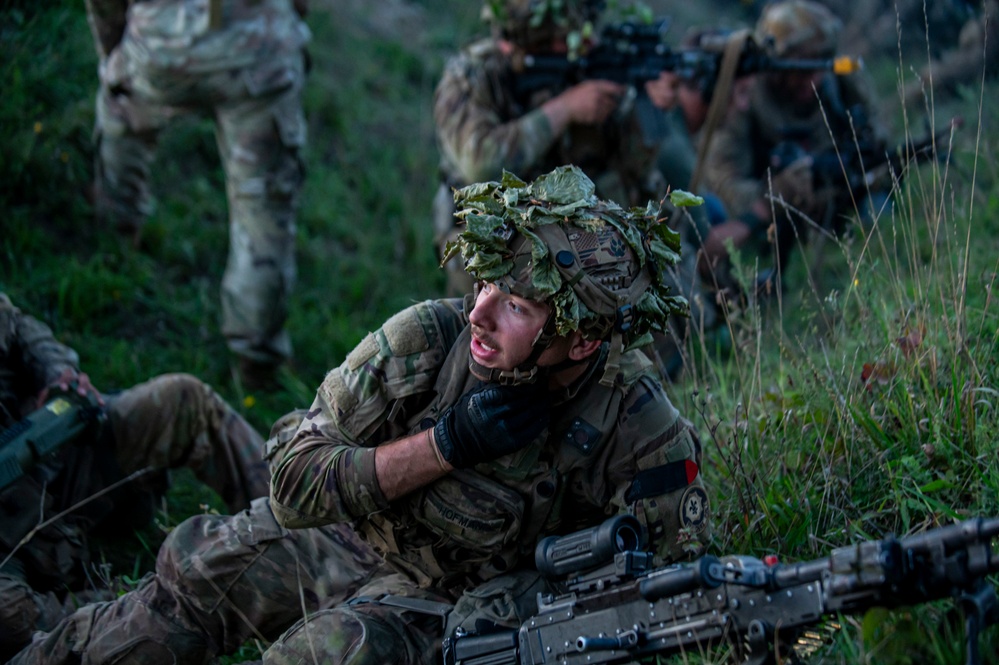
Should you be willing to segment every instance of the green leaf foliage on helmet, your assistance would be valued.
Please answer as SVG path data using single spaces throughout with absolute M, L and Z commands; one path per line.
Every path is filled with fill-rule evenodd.
M 574 41 L 590 34 L 604 3 L 593 0 L 487 0 L 482 7 L 482 18 L 492 26 L 495 35 L 529 50 L 539 49 L 548 50 L 555 41 Z
M 626 347 L 644 344 L 652 331 L 664 331 L 669 315 L 686 315 L 686 299 L 671 295 L 660 276 L 679 260 L 680 237 L 659 218 L 660 209 L 651 203 L 645 208 L 624 209 L 614 202 L 597 199 L 593 182 L 576 166 L 563 166 L 528 183 L 505 171 L 500 182 L 472 184 L 455 192 L 456 215 L 466 228 L 447 246 L 443 264 L 460 252 L 467 272 L 477 281 L 496 283 L 502 290 L 554 306 L 555 334 L 564 335 L 579 329 L 587 339 L 602 339 L 611 334 L 620 334 Z

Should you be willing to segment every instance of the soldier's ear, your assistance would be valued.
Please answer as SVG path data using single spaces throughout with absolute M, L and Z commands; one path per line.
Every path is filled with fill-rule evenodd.
M 577 361 L 583 360 L 593 354 L 600 346 L 603 340 L 588 340 L 583 338 L 582 334 L 578 331 L 573 331 L 570 335 L 569 339 L 570 343 L 568 354 L 569 359 Z

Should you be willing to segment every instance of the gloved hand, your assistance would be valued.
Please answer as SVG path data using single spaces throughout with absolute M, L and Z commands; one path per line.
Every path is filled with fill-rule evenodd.
M 781 197 L 790 205 L 807 214 L 811 214 L 816 206 L 816 202 L 813 182 L 812 163 L 812 156 L 805 155 L 798 158 L 772 178 L 773 196 Z
M 434 439 L 444 459 L 456 468 L 466 468 L 507 455 L 528 445 L 548 426 L 550 401 L 545 381 L 532 384 L 508 386 L 485 382 L 461 396 L 455 404 L 445 410 L 434 429 Z

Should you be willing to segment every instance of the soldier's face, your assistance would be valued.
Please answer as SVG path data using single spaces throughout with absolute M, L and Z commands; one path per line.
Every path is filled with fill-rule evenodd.
M 805 71 L 801 72 L 789 71 L 770 75 L 770 84 L 779 97 L 786 100 L 793 108 L 801 110 L 809 110 L 818 105 L 816 90 L 827 72 L 821 71 Z
M 472 335 L 470 353 L 476 362 L 488 368 L 509 371 L 520 365 L 530 356 L 534 342 L 548 318 L 549 307 L 541 303 L 504 292 L 492 283 L 483 283 L 472 311 L 469 315 Z M 555 349 L 551 348 L 542 353 L 542 360 Z

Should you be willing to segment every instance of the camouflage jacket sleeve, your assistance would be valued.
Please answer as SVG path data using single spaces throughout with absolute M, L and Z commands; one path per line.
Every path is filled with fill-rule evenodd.
M 490 41 L 483 41 L 473 45 L 447 63 L 443 77 L 435 92 L 434 111 L 437 139 L 442 161 L 442 169 L 453 186 L 498 179 L 504 169 L 517 173 L 526 173 L 543 158 L 555 140 L 549 120 L 539 108 L 514 116 L 514 106 L 504 82 L 505 59 Z
M 126 26 L 129 0 L 86 0 L 87 17 L 92 32 L 99 57 L 104 60 L 123 38 Z
M 362 517 L 389 507 L 374 474 L 374 448 L 409 434 L 407 419 L 426 404 L 450 345 L 445 341 L 454 338 L 464 323 L 454 301 L 429 301 L 409 307 L 391 318 L 377 331 L 370 334 L 349 354 L 342 365 L 328 373 L 310 409 L 286 449 L 272 460 L 271 506 L 280 523 L 291 528 L 310 527 Z
M 67 369 L 78 370 L 79 355 L 72 349 L 56 340 L 51 330 L 47 325 L 28 315 L 22 313 L 5 294 L 0 293 L 0 358 L 3 362 L 0 372 L 0 391 L 16 389 L 24 396 L 36 394 L 55 380 Z

